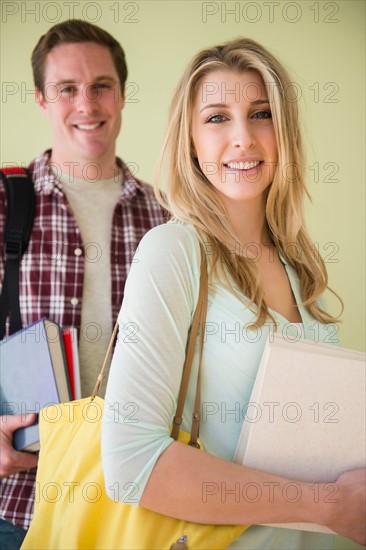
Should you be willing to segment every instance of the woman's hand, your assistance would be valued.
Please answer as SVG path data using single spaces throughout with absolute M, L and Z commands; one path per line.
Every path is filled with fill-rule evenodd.
M 333 509 L 330 508 L 330 517 L 327 526 L 339 534 L 352 540 L 360 544 L 366 545 L 366 469 L 359 469 L 342 473 L 336 481 L 338 488 L 337 501 Z

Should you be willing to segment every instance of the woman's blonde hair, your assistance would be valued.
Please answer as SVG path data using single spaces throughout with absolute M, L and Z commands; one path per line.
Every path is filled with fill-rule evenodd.
M 248 255 L 236 253 L 237 244 L 225 210 L 214 188 L 202 171 L 193 153 L 194 149 L 191 136 L 192 110 L 199 86 L 203 78 L 215 71 L 230 70 L 240 73 L 254 70 L 262 77 L 270 103 L 278 150 L 278 162 L 273 180 L 267 191 L 266 219 L 270 236 L 280 254 L 296 271 L 299 277 L 303 304 L 317 320 L 327 323 L 337 321 L 321 307 L 317 300 L 329 284 L 324 261 L 314 246 L 304 226 L 303 201 L 308 193 L 304 179 L 304 159 L 297 102 L 297 89 L 291 81 L 286 69 L 262 46 L 253 40 L 241 38 L 200 52 L 195 56 L 183 75 L 175 91 L 170 109 L 169 124 L 155 178 L 155 188 L 158 199 L 164 207 L 172 213 L 173 218 L 193 224 L 214 253 L 210 257 L 210 275 L 224 275 L 233 292 L 235 287 L 257 306 L 257 316 L 255 326 L 262 326 L 268 317 L 274 320 L 268 309 L 259 279 L 256 261 Z M 168 185 L 159 191 L 158 185 L 165 158 L 167 162 Z

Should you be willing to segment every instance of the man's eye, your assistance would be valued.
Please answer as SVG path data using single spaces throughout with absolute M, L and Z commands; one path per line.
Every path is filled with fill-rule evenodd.
M 98 89 L 111 89 L 112 87 L 112 85 L 108 83 L 96 83 L 93 87 L 93 88 Z
M 60 89 L 60 92 L 65 94 L 72 93 L 76 90 L 71 86 L 65 86 Z
M 206 121 L 208 123 L 218 123 L 222 122 L 226 120 L 226 118 L 224 115 L 216 114 L 215 115 L 211 115 Z

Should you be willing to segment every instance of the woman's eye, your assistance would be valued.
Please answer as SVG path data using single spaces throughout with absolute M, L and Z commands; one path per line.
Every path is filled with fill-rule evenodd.
M 270 119 L 272 118 L 272 114 L 270 110 L 263 110 L 259 111 L 258 110 L 255 114 L 254 112 L 253 118 L 264 119 Z
M 226 117 L 223 115 L 216 114 L 209 117 L 206 121 L 208 123 L 219 123 L 224 121 L 225 119 L 226 121 Z

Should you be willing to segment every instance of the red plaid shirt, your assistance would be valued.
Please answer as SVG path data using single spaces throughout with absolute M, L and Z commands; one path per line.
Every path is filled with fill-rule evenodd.
M 32 233 L 28 248 L 22 259 L 20 271 L 20 307 L 23 325 L 26 326 L 43 317 L 48 317 L 62 326 L 80 327 L 84 268 L 84 252 L 79 228 L 62 190 L 62 186 L 49 167 L 50 150 L 36 159 L 30 166 L 33 176 L 36 195 L 36 207 Z M 111 239 L 111 264 L 112 318 L 115 323 L 121 305 L 126 278 L 134 253 L 141 238 L 149 229 L 166 221 L 163 213 L 155 198 L 151 187 L 133 177 L 124 163 L 117 158 L 118 164 L 124 174 L 120 198 L 114 210 Z M 0 507 L 0 517 L 5 520 L 25 529 L 29 527 L 32 517 L 35 494 L 35 469 L 13 475 L 1 480 Z M 3 235 L 6 213 L 6 198 L 4 186 L 0 183 L 0 243 L 3 243 Z M 2 246 L 0 253 L 0 283 L 4 275 L 4 251 Z

